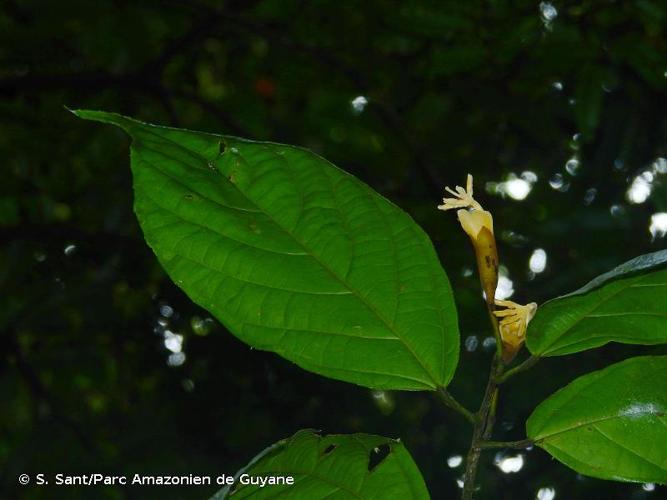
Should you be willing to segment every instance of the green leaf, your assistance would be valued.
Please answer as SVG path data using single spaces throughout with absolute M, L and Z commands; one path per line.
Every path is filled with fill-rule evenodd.
M 451 288 L 428 237 L 408 215 L 360 181 L 311 152 L 294 147 L 150 125 L 115 114 L 92 111 L 76 111 L 80 117 L 119 125 L 133 137 L 131 156 L 135 196 L 135 210 L 146 240 L 171 278 L 197 303 L 215 315 L 238 338 L 259 349 L 273 351 L 315 373 L 373 388 L 413 390 L 430 390 L 449 383 L 458 361 L 459 337 L 456 312 Z
M 664 383 L 667 378 L 667 356 L 633 358 L 579 378 L 551 396 L 539 405 L 527 421 L 527 435 L 555 458 L 580 473 L 598 478 L 625 481 L 667 483 L 667 388 Z
M 527 347 L 533 355 L 544 356 L 565 355 L 601 346 L 609 342 L 652 345 L 667 342 L 667 249 L 653 253 L 640 256 L 621 265 L 613 270 L 598 277 L 577 291 L 549 301 L 539 307 L 535 316 L 529 325 L 526 340 Z
M 266 449 L 252 460 L 249 464 L 236 474 L 234 484 L 223 488 L 211 500 L 254 498 L 258 499 L 281 498 L 307 499 L 312 500 L 325 499 L 329 500 L 354 498 L 371 499 L 399 498 L 408 500 L 415 499 L 428 499 L 429 495 L 420 472 L 409 453 L 400 441 L 378 436 L 363 434 L 321 436 L 310 430 L 301 430 L 290 438 L 281 441 Z M 257 485 L 245 485 L 241 483 L 249 477 L 264 477 L 268 476 L 293 477 L 294 484 L 267 485 L 261 488 Z

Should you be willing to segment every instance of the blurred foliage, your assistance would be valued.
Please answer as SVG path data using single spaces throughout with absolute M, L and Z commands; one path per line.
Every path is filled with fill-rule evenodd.
M 408 211 L 431 235 L 454 287 L 467 346 L 451 391 L 471 408 L 479 403 L 490 354 L 482 341 L 489 335 L 468 242 L 451 216 L 435 210 L 445 184 L 463 183 L 467 171 L 474 175 L 478 188 L 525 174 L 518 187 L 532 189 L 522 201 L 490 191 L 479 198 L 495 215 L 501 255 L 518 301 L 544 299 L 575 289 L 596 275 L 634 256 L 666 246 L 658 227 L 648 233 L 652 214 L 667 211 L 664 168 L 667 149 L 665 33 L 667 6 L 659 0 L 554 2 L 492 0 L 463 2 L 302 1 L 6 0 L 0 4 L 0 148 L 4 174 L 0 189 L 0 401 L 0 498 L 204 498 L 215 488 L 109 489 L 18 487 L 19 473 L 232 473 L 263 447 L 308 426 L 330 433 L 367 432 L 402 438 L 422 470 L 434 498 L 454 495 L 463 469 L 446 467 L 447 457 L 464 453 L 469 441 L 468 425 L 426 393 L 379 394 L 305 373 L 276 356 L 250 350 L 206 317 L 169 281 L 144 242 L 133 214 L 127 140 L 120 132 L 79 122 L 63 106 L 119 111 L 152 122 L 306 146 L 354 174 Z M 525 453 L 525 466 L 516 474 L 503 474 L 493 463 L 493 453 L 483 455 L 480 498 L 533 498 L 540 487 L 554 487 L 559 498 L 651 498 L 660 492 L 580 477 L 538 450 Z M 542 361 L 528 374 L 508 384 L 501 401 L 497 439 L 522 439 L 524 419 L 542 399 L 577 376 L 633 354 L 666 351 L 662 348 L 608 346 L 596 351 Z M 183 336 L 184 361 L 165 348 L 165 331 Z M 536 247 L 547 251 L 545 271 L 533 274 L 527 264 Z M 639 191 L 628 198 L 628 190 L 642 172 Z

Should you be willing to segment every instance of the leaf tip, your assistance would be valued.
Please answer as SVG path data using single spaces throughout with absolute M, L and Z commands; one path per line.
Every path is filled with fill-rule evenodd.
M 129 132 L 128 128 L 133 120 L 117 113 L 84 109 L 72 109 L 66 106 L 65 109 L 81 119 L 100 122 L 115 125 Z

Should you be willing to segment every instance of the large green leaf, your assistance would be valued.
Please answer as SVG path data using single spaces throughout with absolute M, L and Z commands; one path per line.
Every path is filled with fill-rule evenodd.
M 424 390 L 448 384 L 458 361 L 459 338 L 456 312 L 450 285 L 428 237 L 408 215 L 360 181 L 307 150 L 278 144 L 254 142 L 230 137 L 150 125 L 112 113 L 77 111 L 79 117 L 119 125 L 132 136 L 131 160 L 135 194 L 135 210 L 146 240 L 171 278 L 197 303 L 211 312 L 239 338 L 256 348 L 273 351 L 315 373 L 374 388 Z
M 527 421 L 527 435 L 541 447 L 557 459 L 580 473 L 604 479 L 645 482 L 667 483 L 667 374 L 667 356 L 633 358 L 579 378 L 541 403 Z
M 211 499 L 220 500 L 228 498 L 241 499 L 251 497 L 255 499 L 286 498 L 315 500 L 324 499 L 330 500 L 355 498 L 364 499 L 429 499 L 429 494 L 419 470 L 408 452 L 400 441 L 373 435 L 362 434 L 321 436 L 310 430 L 303 430 L 288 439 L 281 441 L 266 449 L 235 475 L 235 483 L 224 488 Z M 262 489 L 257 485 L 241 484 L 251 477 L 271 477 L 281 476 L 293 478 L 293 484 L 265 485 Z
M 667 342 L 667 249 L 653 253 L 640 256 L 621 265 L 613 270 L 598 277 L 577 291 L 549 301 L 539 307 L 535 316 L 529 325 L 526 340 L 527 347 L 534 355 L 545 356 L 563 355 L 598 347 L 612 341 L 631 344 L 658 344 Z

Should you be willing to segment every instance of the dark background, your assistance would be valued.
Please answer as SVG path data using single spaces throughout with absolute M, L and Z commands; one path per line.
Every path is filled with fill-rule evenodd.
M 353 173 L 409 212 L 430 233 L 455 290 L 465 346 L 451 391 L 470 408 L 478 405 L 492 351 L 482 346 L 488 330 L 469 244 L 453 215 L 435 210 L 446 185 L 463 184 L 467 172 L 474 174 L 480 202 L 494 213 L 501 259 L 513 284 L 515 301 L 540 301 L 577 288 L 596 275 L 636 255 L 664 248 L 666 239 L 649 231 L 652 214 L 667 211 L 666 157 L 667 3 L 658 0 L 553 2 L 521 1 L 241 1 L 7 0 L 0 7 L 0 498 L 207 498 L 213 488 L 109 489 L 19 487 L 19 473 L 232 474 L 265 446 L 308 426 L 329 433 L 367 432 L 402 438 L 420 466 L 434 499 L 456 496 L 463 467 L 448 468 L 446 458 L 465 453 L 470 437 L 467 424 L 427 393 L 391 393 L 379 398 L 366 389 L 309 374 L 273 354 L 250 350 L 196 306 L 167 278 L 144 241 L 133 213 L 127 138 L 119 130 L 75 119 L 63 106 L 118 111 L 150 122 L 306 146 Z M 539 450 L 531 450 L 521 471 L 507 475 L 494 465 L 494 452 L 484 453 L 480 472 L 481 498 L 534 498 L 540 488 L 553 487 L 559 499 L 658 498 L 666 490 L 645 491 L 641 485 L 613 483 L 580 477 Z M 549 358 L 504 388 L 495 439 L 521 439 L 526 417 L 542 399 L 577 376 L 632 355 L 666 349 L 614 345 L 564 358 Z M 526 173 L 509 188 L 533 188 L 523 201 L 504 196 L 492 185 Z M 185 360 L 165 347 L 166 330 L 182 336 Z M 536 248 L 546 250 L 545 271 L 531 274 L 528 261 Z

